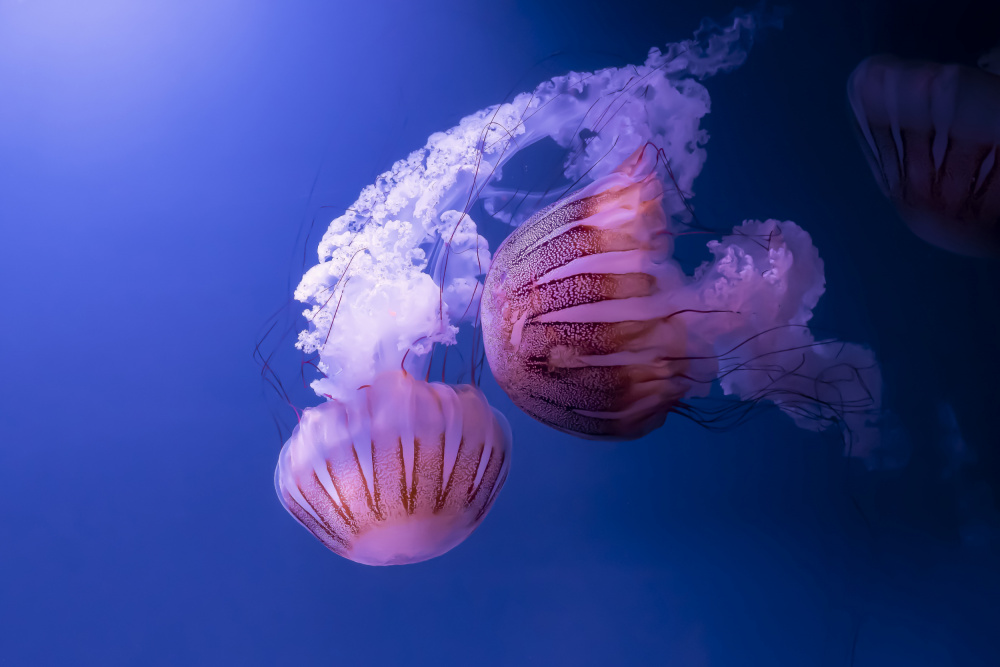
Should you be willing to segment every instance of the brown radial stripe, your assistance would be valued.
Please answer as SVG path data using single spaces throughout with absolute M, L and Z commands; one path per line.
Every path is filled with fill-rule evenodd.
M 446 436 L 448 425 L 444 423 L 442 432 L 439 438 L 440 464 L 438 478 L 433 498 L 434 498 L 431 509 L 433 513 L 436 513 L 443 503 L 444 472 L 446 463 Z M 440 397 L 436 391 L 431 391 L 430 394 L 436 403 L 437 411 L 444 416 L 444 411 L 443 404 Z
M 475 485 L 475 477 L 473 477 L 472 483 L 476 488 L 470 488 L 468 496 L 471 501 L 482 487 L 487 478 L 487 474 L 496 452 L 497 447 L 491 447 L 491 450 L 478 485 Z M 480 451 L 480 456 L 476 462 L 475 469 L 477 473 L 482 463 L 482 459 L 485 453 L 485 442 L 484 442 Z
M 406 471 L 402 439 L 400 436 L 397 440 L 396 456 L 399 467 L 398 474 L 398 483 L 399 501 L 401 506 L 406 514 L 412 514 L 409 491 L 406 485 L 405 475 Z
M 649 338 L 649 347 L 655 346 L 656 342 L 652 335 L 663 322 L 659 318 L 649 320 L 628 320 L 620 322 L 539 322 L 528 320 L 522 328 L 518 355 L 522 358 L 534 358 L 543 357 L 547 360 L 553 347 L 558 346 L 566 346 L 572 349 L 575 354 L 589 356 L 607 355 L 622 351 L 637 351 L 648 347 L 643 343 Z
M 313 471 L 312 476 L 305 478 L 298 483 L 297 487 L 304 498 L 321 522 L 332 533 L 338 535 L 350 533 L 348 525 L 340 513 L 337 505 L 319 480 L 318 475 Z
M 333 498 L 322 484 L 317 474 L 314 469 L 312 477 L 313 485 L 316 493 L 321 493 L 332 510 L 345 526 L 353 533 L 357 529 L 353 524 L 353 518 L 349 516 L 349 510 L 345 513 L 345 506 L 337 502 Z M 316 507 L 304 490 L 300 486 L 300 490 L 306 499 L 321 518 L 327 516 L 326 512 L 321 511 L 320 508 Z M 334 476 L 328 461 L 326 465 L 332 481 Z M 333 482 L 334 488 L 338 488 L 336 482 Z
M 418 489 L 421 476 L 420 474 L 423 458 L 421 442 L 419 438 L 414 435 L 413 442 L 413 467 L 411 483 L 410 498 L 411 512 L 416 510 L 418 495 Z
M 453 471 L 453 491 L 449 493 L 444 505 L 458 511 L 463 511 L 468 508 L 469 493 L 475 480 L 476 470 L 483 451 L 483 443 L 471 444 L 463 438 L 462 446 Z
M 376 502 L 380 507 L 386 521 L 407 513 L 406 501 L 405 470 L 403 466 L 403 456 L 401 439 L 397 439 L 397 447 L 387 447 L 381 451 L 373 443 L 372 450 Z
M 649 243 L 641 242 L 627 235 L 614 235 L 602 231 L 599 237 L 595 233 L 592 244 L 584 245 L 575 242 L 575 238 L 587 233 L 588 228 L 576 227 L 547 242 L 519 264 L 513 265 L 501 258 L 498 265 L 506 272 L 503 277 L 503 289 L 511 300 L 516 302 L 521 300 L 532 290 L 554 281 L 544 280 L 552 271 L 562 268 L 580 258 L 611 252 L 622 252 L 634 250 L 647 250 L 656 253 L 656 242 Z M 488 278 L 492 284 L 497 280 L 497 274 L 493 273 Z
M 336 491 L 342 502 L 340 503 L 342 515 L 352 533 L 356 534 L 358 530 L 357 522 L 349 505 L 346 501 L 346 497 L 343 491 L 340 483 L 330 461 L 326 461 L 326 466 L 332 483 Z
M 355 465 L 357 469 L 357 473 L 362 482 L 364 494 L 364 498 L 369 509 L 376 519 L 380 521 L 385 520 L 378 501 L 378 488 L 373 481 L 372 487 L 375 493 L 375 497 L 373 498 L 361 465 L 358 453 L 353 442 L 351 446 L 354 457 Z M 372 472 L 374 478 L 375 472 L 375 467 L 373 463 Z M 372 449 L 374 452 L 374 443 L 372 443 Z
M 537 383 L 526 382 L 522 383 L 524 390 L 516 393 L 520 396 L 528 396 L 545 403 L 566 410 L 607 411 L 621 408 L 625 400 L 625 396 L 630 385 L 625 367 L 581 367 L 569 369 L 559 369 L 554 372 L 531 373 L 532 368 L 525 368 L 526 373 L 539 378 Z M 538 392 L 531 389 L 532 384 L 541 385 Z
M 583 224 L 569 228 L 539 244 L 525 250 L 516 260 L 516 265 L 528 267 L 525 278 L 532 280 L 542 277 L 549 272 L 565 265 L 576 259 L 606 252 L 631 250 L 640 248 L 641 244 L 628 234 L 600 229 Z
M 560 227 L 577 222 L 591 215 L 603 205 L 610 197 L 604 193 L 572 201 L 540 212 L 514 230 L 497 251 L 498 255 L 502 251 L 509 256 L 508 264 L 513 265 L 519 264 L 531 250 L 533 245 L 553 232 Z
M 453 486 L 456 471 L 459 467 L 465 445 L 465 439 L 463 435 L 460 440 L 458 449 L 455 456 L 455 460 L 451 471 L 448 476 L 443 493 L 441 493 L 433 511 L 435 514 L 445 507 Z M 443 474 L 443 466 L 442 468 L 442 476 Z
M 585 434 L 600 437 L 618 435 L 619 427 L 617 420 L 587 417 L 571 412 L 566 411 L 561 405 L 548 410 L 544 409 L 549 401 L 542 399 L 541 409 L 535 409 L 535 406 L 528 402 L 517 404 L 527 414 L 538 421 L 560 431 L 576 434 Z
M 400 438 L 400 462 L 403 467 L 401 473 L 401 484 L 405 493 L 404 502 L 406 506 L 407 513 L 412 515 L 415 512 L 417 504 L 417 494 L 419 478 L 419 473 L 422 459 L 421 454 L 421 446 L 419 438 L 414 435 L 413 444 L 413 458 L 410 489 L 406 489 L 405 470 L 403 455 L 402 441 Z
M 496 480 L 486 501 L 480 508 L 475 517 L 475 521 L 479 521 L 489 510 L 492 506 L 500 490 L 505 483 L 507 477 L 508 471 L 503 471 L 502 475 Z M 503 464 L 506 459 L 506 453 L 504 453 L 498 469 L 503 470 Z
M 989 190 L 988 186 L 997 167 L 996 161 L 984 178 L 982 184 L 977 188 L 980 173 L 986 160 L 994 149 L 993 146 L 981 147 L 977 154 L 972 158 L 973 174 L 970 180 L 970 185 L 964 208 L 968 210 L 969 216 L 978 219 L 983 215 L 983 207 Z
M 295 517 L 315 536 L 329 548 L 335 552 L 341 554 L 346 553 L 349 549 L 349 542 L 329 529 L 325 524 L 319 522 L 293 498 L 289 495 L 285 493 L 285 498 L 287 506 Z M 324 534 L 330 539 L 323 539 Z
M 655 293 L 656 280 L 646 273 L 633 272 L 624 274 L 586 273 L 577 274 L 536 285 L 530 290 L 527 308 L 530 317 L 557 311 L 576 306 L 590 304 L 604 301 L 649 296 Z
M 877 131 L 873 131 L 872 138 L 876 145 L 878 152 L 881 156 L 881 163 L 885 174 L 887 187 L 891 188 L 891 182 L 893 178 L 898 182 L 901 169 L 899 161 L 899 156 L 896 144 L 888 133 L 882 131 L 880 127 Z
M 442 442 L 443 438 L 439 436 L 422 439 L 415 437 L 415 466 L 416 471 L 411 489 L 415 513 L 422 514 L 432 511 L 442 490 L 442 481 L 443 451 Z
M 492 447 L 483 476 L 471 497 L 469 506 L 473 508 L 478 506 L 477 517 L 478 519 L 479 513 L 488 502 L 490 498 L 507 453 L 502 451 L 498 452 L 496 447 Z
M 475 490 L 475 479 L 485 451 L 485 442 L 478 443 L 477 455 L 469 459 L 469 464 L 467 470 L 467 479 L 468 483 L 464 494 L 463 503 L 463 507 L 467 508 L 470 504 Z
M 352 518 L 355 525 L 359 527 L 365 525 L 374 519 L 375 513 L 369 494 L 365 478 L 361 470 L 356 451 L 352 449 L 343 456 L 334 456 L 327 459 L 326 464 L 336 491 L 340 498 L 339 504 L 345 508 Z
M 977 199 L 985 200 L 987 196 L 992 190 L 993 181 L 997 178 L 997 174 L 1000 173 L 1000 145 L 994 146 L 988 148 L 977 165 L 976 170 L 977 178 L 990 154 L 994 154 L 994 161 L 990 169 L 983 178 L 978 188 L 974 193 Z

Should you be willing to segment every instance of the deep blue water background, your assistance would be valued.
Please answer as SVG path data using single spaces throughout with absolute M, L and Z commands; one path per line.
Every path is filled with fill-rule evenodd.
M 842 458 L 836 437 L 803 432 L 774 412 L 727 433 L 713 435 L 677 418 L 639 443 L 593 444 L 555 433 L 519 414 L 488 377 L 484 390 L 513 422 L 515 446 L 511 476 L 491 515 L 471 539 L 442 558 L 409 567 L 366 568 L 332 555 L 287 515 L 274 496 L 271 474 L 281 444 L 252 352 L 273 312 L 288 304 L 311 219 L 321 228 L 385 168 L 463 116 L 568 69 L 642 62 L 648 47 L 687 38 L 705 15 L 724 20 L 731 3 L 555 2 L 57 2 L 0 0 L 0 665 L 593 665 L 848 666 L 1000 665 L 1000 530 L 997 516 L 1000 263 L 951 256 L 912 237 L 881 197 L 852 134 L 844 93 L 846 75 L 863 56 L 886 48 L 908 56 L 969 58 L 983 22 L 962 23 L 964 2 L 793 2 L 784 30 L 765 33 L 742 69 L 706 82 L 713 98 L 707 166 L 696 184 L 698 215 L 722 227 L 752 216 L 794 219 L 811 233 L 826 262 L 828 288 L 814 322 L 875 348 L 883 365 L 887 402 L 913 455 L 904 468 L 871 472 Z M 955 439 L 938 416 L 947 403 L 974 459 L 953 470 L 944 444 Z M 294 381 L 298 363 L 287 340 L 275 359 L 280 371 Z

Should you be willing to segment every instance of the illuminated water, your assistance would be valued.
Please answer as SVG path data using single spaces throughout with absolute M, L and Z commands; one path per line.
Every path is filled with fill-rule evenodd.
M 1000 426 L 1000 263 L 949 255 L 912 236 L 879 193 L 854 137 L 843 87 L 857 61 L 877 50 L 954 60 L 985 40 L 987 20 L 963 24 L 964 10 L 989 9 L 985 2 L 794 3 L 783 30 L 765 33 L 742 69 L 710 79 L 709 158 L 693 199 L 700 217 L 722 227 L 749 217 L 793 219 L 808 230 L 826 262 L 827 289 L 814 323 L 874 347 L 883 366 L 887 402 L 912 457 L 903 468 L 869 472 L 841 457 L 837 438 L 803 432 L 774 412 L 720 435 L 678 419 L 637 443 L 586 443 L 544 428 L 519 413 L 488 378 L 483 384 L 490 401 L 509 416 L 515 433 L 512 473 L 492 513 L 470 539 L 442 558 L 407 567 L 367 568 L 335 557 L 290 518 L 275 497 L 271 479 L 281 442 L 252 352 L 273 312 L 286 305 L 300 273 L 310 220 L 323 227 L 387 166 L 463 116 L 566 70 L 640 62 L 650 46 L 687 38 L 703 17 L 726 18 L 729 2 L 383 3 L 351 11 L 320 2 L 293 4 L 128 2 L 54 3 L 2 0 L 0 12 L 0 665 L 70 665 L 516 665 L 847 666 L 1000 664 L 1000 516 Z M 294 386 L 298 362 L 289 340 L 273 361 Z M 299 404 L 315 400 L 298 388 Z

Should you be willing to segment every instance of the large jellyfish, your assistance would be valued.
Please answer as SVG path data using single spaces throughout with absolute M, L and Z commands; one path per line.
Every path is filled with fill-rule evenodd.
M 722 240 L 708 244 L 715 258 L 689 278 L 672 258 L 675 236 L 684 226 L 670 223 L 664 214 L 661 153 L 648 143 L 623 162 L 616 170 L 545 209 L 514 231 L 498 249 L 486 280 L 481 309 L 486 352 L 495 377 L 515 403 L 533 417 L 557 429 L 594 439 L 632 439 L 659 427 L 670 412 L 698 415 L 684 399 L 706 395 L 713 381 L 749 402 L 769 399 L 809 428 L 840 421 L 863 431 L 880 382 L 871 352 L 857 346 L 815 341 L 806 323 L 824 288 L 823 265 L 808 235 L 792 221 L 746 222 Z
M 314 358 L 321 375 L 311 386 L 329 402 L 307 410 L 282 451 L 276 474 L 277 492 L 292 515 L 333 551 L 362 563 L 411 563 L 445 552 L 468 536 L 488 512 L 508 472 L 511 438 L 505 419 L 489 407 L 477 387 L 426 382 L 435 352 L 457 344 L 462 325 L 476 334 L 484 324 L 486 347 L 496 377 L 518 405 L 549 424 L 586 436 L 634 437 L 655 428 L 671 410 L 697 416 L 682 399 L 708 395 L 714 383 L 741 408 L 769 398 L 805 428 L 843 427 L 853 454 L 861 455 L 875 445 L 869 419 L 879 409 L 879 374 L 871 352 L 858 346 L 815 341 L 806 324 L 824 288 L 822 264 L 808 234 L 792 222 L 748 221 L 708 245 L 713 258 L 689 278 L 671 257 L 674 234 L 686 229 L 691 187 L 706 158 L 700 120 L 709 110 L 710 98 L 699 80 L 743 63 L 759 26 L 771 20 L 753 13 L 736 16 L 727 27 L 705 22 L 693 39 L 652 50 L 643 65 L 559 76 L 509 101 L 470 115 L 382 174 L 343 215 L 333 221 L 319 244 L 319 263 L 305 273 L 294 295 L 309 306 L 297 346 Z M 564 150 L 563 173 L 571 188 L 512 189 L 503 185 L 502 167 L 516 153 L 545 138 Z M 522 399 L 523 362 L 551 369 L 542 377 L 541 393 L 569 388 L 571 392 L 548 397 L 581 419 L 553 416 Z M 494 261 L 472 215 L 487 215 L 517 228 Z M 594 242 L 594 248 L 539 250 L 575 239 Z M 565 297 L 578 300 L 556 315 L 560 279 Z M 472 343 L 472 384 L 480 352 Z M 482 278 L 488 274 L 492 292 L 484 299 Z M 496 354 L 502 337 L 516 348 Z M 534 296 L 517 291 L 531 282 Z
M 867 157 L 879 185 L 912 231 L 923 240 L 955 253 L 984 257 L 1000 257 L 1000 72 L 996 63 L 999 51 L 982 59 L 982 68 L 902 60 L 885 54 L 865 59 L 849 77 L 848 93 Z

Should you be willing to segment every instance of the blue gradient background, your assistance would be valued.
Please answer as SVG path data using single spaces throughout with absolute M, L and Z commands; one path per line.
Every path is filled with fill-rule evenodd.
M 383 169 L 465 115 L 567 69 L 642 62 L 648 47 L 687 38 L 703 17 L 726 18 L 730 2 L 329 2 L 0 2 L 0 665 L 520 665 L 841 666 L 1000 665 L 997 422 L 1000 329 L 998 264 L 948 255 L 912 237 L 879 194 L 853 136 L 843 88 L 856 61 L 876 50 L 956 59 L 970 38 L 958 19 L 961 2 L 794 3 L 784 30 L 765 33 L 743 69 L 710 80 L 709 161 L 696 185 L 699 216 L 721 227 L 752 216 L 795 219 L 811 233 L 826 262 L 828 286 L 815 323 L 876 347 L 885 374 L 886 399 L 914 453 L 907 468 L 870 473 L 840 457 L 837 438 L 800 431 L 774 412 L 720 436 L 678 419 L 638 443 L 585 443 L 544 428 L 518 413 L 487 376 L 489 400 L 509 415 L 516 435 L 512 472 L 494 510 L 470 540 L 440 559 L 409 567 L 367 568 L 333 556 L 287 515 L 274 496 L 272 476 L 280 441 L 252 352 L 272 312 L 288 304 L 311 220 L 322 227 Z M 937 410 L 950 403 L 976 460 L 948 476 Z M 294 380 L 298 363 L 288 340 L 274 359 L 280 373 Z

